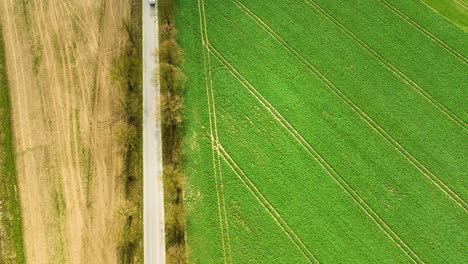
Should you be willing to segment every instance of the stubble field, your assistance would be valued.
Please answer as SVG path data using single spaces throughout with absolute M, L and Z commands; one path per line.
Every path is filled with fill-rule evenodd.
M 185 122 L 187 242 L 190 263 L 463 263 L 466 258 L 467 189 L 466 130 L 467 36 L 465 32 L 420 1 L 361 0 L 357 1 L 293 0 L 275 2 L 257 1 L 200 1 L 179 3 L 178 21 L 180 43 L 185 52 L 187 80 Z
M 112 61 L 121 54 L 127 42 L 124 21 L 129 19 L 131 1 L 95 1 L 87 0 L 75 2 L 56 0 L 22 1 L 1 0 L 0 7 L 2 30 L 5 49 L 5 62 L 10 92 L 12 127 L 23 228 L 24 254 L 28 263 L 117 263 L 120 257 L 119 252 L 125 213 L 120 211 L 125 208 L 122 149 L 118 136 L 120 124 L 125 123 L 121 107 L 124 95 L 118 83 L 112 81 L 111 74 Z

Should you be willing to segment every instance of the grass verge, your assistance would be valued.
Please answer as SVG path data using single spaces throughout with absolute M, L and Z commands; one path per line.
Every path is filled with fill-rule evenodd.
M 176 1 L 172 0 L 160 0 L 158 4 L 159 34 L 159 77 L 161 93 L 161 112 L 163 152 L 163 176 L 165 211 L 166 249 L 167 254 L 166 263 L 170 264 L 175 263 L 187 263 L 186 252 L 186 224 L 183 197 L 183 192 L 184 180 L 182 166 L 181 126 L 182 120 L 181 111 L 183 107 L 183 91 L 185 80 L 185 76 L 180 68 L 184 61 L 182 51 L 176 40 L 177 31 L 175 25 L 176 5 Z
M 4 55 L 2 30 L 0 26 L 0 129 L 0 214 L 0 263 L 25 263 L 25 257 L 23 249 L 22 230 L 22 224 L 19 201 L 17 191 L 15 164 L 12 140 L 11 124 L 9 94 Z
M 112 76 L 120 85 L 124 96 L 121 102 L 122 107 L 123 121 L 119 128 L 119 138 L 122 145 L 123 153 L 123 170 L 121 179 L 124 185 L 125 202 L 122 208 L 120 208 L 120 214 L 124 219 L 124 223 L 118 248 L 119 252 L 120 263 L 143 263 L 143 202 L 142 147 L 142 61 L 141 55 L 142 47 L 142 26 L 141 15 L 142 5 L 141 1 L 136 0 L 132 0 L 130 18 L 124 24 L 128 39 L 127 44 L 122 53 L 113 63 Z

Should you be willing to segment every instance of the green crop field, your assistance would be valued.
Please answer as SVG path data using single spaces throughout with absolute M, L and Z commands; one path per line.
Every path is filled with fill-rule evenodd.
M 187 76 L 184 117 L 185 203 L 187 214 L 187 249 L 190 263 L 466 263 L 468 242 L 467 135 L 468 36 L 459 23 L 419 0 L 365 0 L 349 1 L 303 0 L 266 1 L 256 0 L 178 1 L 178 35 L 186 60 L 183 70 Z
M 465 31 L 468 30 L 468 17 L 466 13 L 468 9 L 468 0 L 423 0 L 426 4 L 432 8 L 437 12 L 446 17 L 454 23 L 463 28 Z

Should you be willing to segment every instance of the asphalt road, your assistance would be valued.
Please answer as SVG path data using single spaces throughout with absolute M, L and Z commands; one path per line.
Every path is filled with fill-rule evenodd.
M 150 6 L 149 0 L 143 0 L 143 72 L 143 168 L 144 188 L 143 192 L 144 200 L 144 264 L 165 264 L 165 250 L 164 211 L 162 177 L 162 155 L 159 94 L 159 85 L 153 81 L 154 72 L 157 67 L 158 62 L 155 53 L 158 46 L 158 31 L 157 10 L 155 6 Z

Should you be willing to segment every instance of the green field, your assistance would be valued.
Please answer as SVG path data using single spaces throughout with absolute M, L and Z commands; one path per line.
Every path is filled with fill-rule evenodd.
M 455 24 L 459 26 L 466 31 L 468 30 L 468 17 L 466 13 L 468 9 L 468 0 L 422 0 L 437 12 L 444 16 Z
M 16 186 L 16 175 L 12 143 L 11 120 L 10 114 L 9 94 L 3 46 L 2 30 L 0 26 L 0 263 L 25 263 L 25 258 L 23 250 L 22 233 L 22 227 L 20 209 Z
M 185 203 L 187 215 L 187 247 L 190 263 L 463 263 L 468 259 L 467 242 L 467 148 L 467 73 L 468 37 L 462 29 L 418 0 L 367 0 L 349 1 L 303 0 L 267 1 L 253 0 L 179 1 L 178 34 L 186 59 L 184 71 L 187 76 L 184 117 L 185 186 Z

